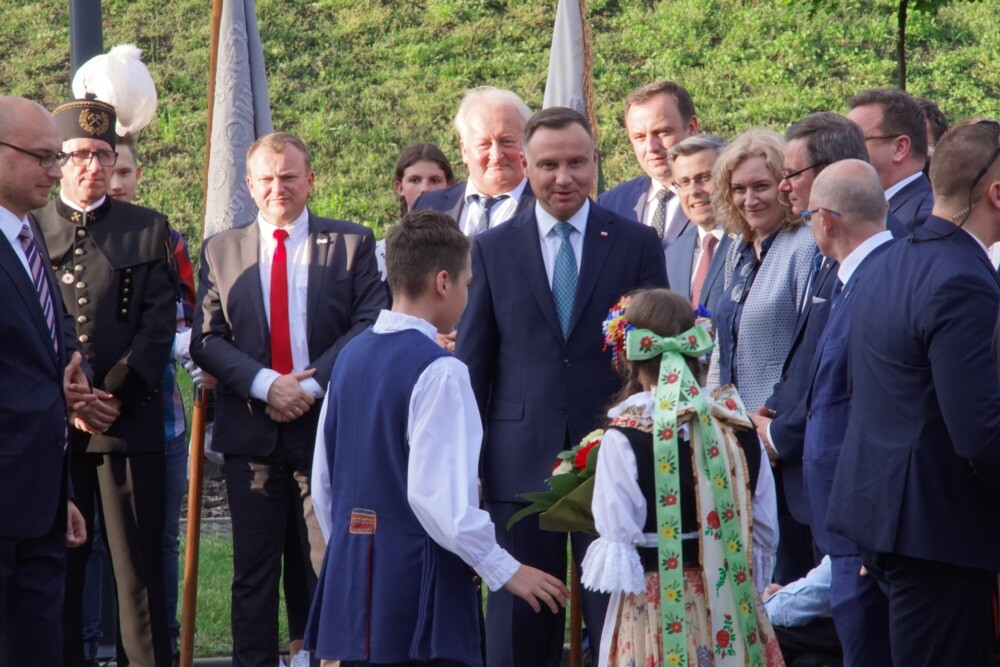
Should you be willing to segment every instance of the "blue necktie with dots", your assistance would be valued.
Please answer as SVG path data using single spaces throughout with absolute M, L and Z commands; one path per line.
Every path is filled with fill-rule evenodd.
M 554 229 L 562 240 L 555 258 L 552 285 L 552 291 L 556 310 L 564 338 L 568 337 L 570 321 L 574 303 L 578 274 L 576 259 L 570 240 L 570 236 L 574 228 L 567 222 L 560 221 L 556 223 Z

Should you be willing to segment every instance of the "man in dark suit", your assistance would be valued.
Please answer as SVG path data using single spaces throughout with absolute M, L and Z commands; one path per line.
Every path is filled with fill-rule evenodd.
M 485 85 L 468 91 L 461 102 L 453 123 L 459 136 L 462 159 L 469 172 L 469 180 L 444 189 L 423 194 L 414 203 L 413 210 L 431 209 L 449 214 L 467 235 L 474 235 L 505 222 L 533 205 L 534 199 L 520 162 L 521 140 L 524 124 L 531 114 L 524 102 L 513 92 Z
M 781 378 L 759 415 L 751 415 L 776 467 L 775 473 L 778 496 L 780 537 L 775 576 L 779 583 L 785 584 L 803 577 L 818 561 L 813 544 L 807 500 L 803 491 L 802 460 L 806 412 L 801 400 L 809 383 L 811 364 L 817 342 L 826 324 L 838 267 L 836 260 L 817 255 L 815 272 L 802 304 L 791 348 L 785 360 Z M 841 115 L 830 112 L 818 112 L 792 125 L 786 133 L 782 179 L 778 188 L 787 195 L 794 213 L 800 214 L 808 208 L 814 180 L 830 165 L 840 160 L 853 159 L 868 162 L 868 153 L 861 130 L 855 123 Z M 905 227 L 893 219 L 888 223 L 893 232 L 905 233 Z
M 312 591 L 325 546 L 311 507 L 309 480 L 319 409 L 337 355 L 349 339 L 371 324 L 387 300 L 375 262 L 373 233 L 362 225 L 315 216 L 305 207 L 314 182 L 308 149 L 298 137 L 279 131 L 258 139 L 247 151 L 247 184 L 260 213 L 248 227 L 223 231 L 205 241 L 202 252 L 198 305 L 195 311 L 191 348 L 193 361 L 217 378 L 214 447 L 225 456 L 224 470 L 233 525 L 234 579 L 232 590 L 233 665 L 271 667 L 278 662 L 278 585 L 288 514 L 297 521 L 305 555 L 312 559 L 305 567 Z
M 805 399 L 807 414 L 803 455 L 804 482 L 810 512 L 812 533 L 819 549 L 831 558 L 831 578 L 830 593 L 833 618 L 844 652 L 845 663 L 853 667 L 882 667 L 892 664 L 888 638 L 888 601 L 873 578 L 861 574 L 862 563 L 858 546 L 846 538 L 826 531 L 825 524 L 831 485 L 839 458 L 851 402 L 849 383 L 847 338 L 851 327 L 851 295 L 856 286 L 867 278 L 867 272 L 890 245 L 892 234 L 884 228 L 887 206 L 879 177 L 871 165 L 859 160 L 845 160 L 832 165 L 816 178 L 810 200 L 810 224 L 820 252 L 839 263 L 828 322 L 817 345 Z
M 666 249 L 665 256 L 669 283 L 672 289 L 690 299 L 693 307 L 703 306 L 713 313 L 723 289 L 725 259 L 731 240 L 716 219 L 714 207 L 711 201 L 712 186 L 712 169 L 718 156 L 725 144 L 724 140 L 710 135 L 695 135 L 675 144 L 669 151 L 673 182 L 684 215 L 693 223 Z
M 826 528 L 857 543 L 868 571 L 878 579 L 888 598 L 892 661 L 899 666 L 991 665 L 991 597 L 1000 563 L 1000 419 L 1000 385 L 989 348 L 1000 298 L 1000 278 L 990 263 L 986 248 L 1000 239 L 1000 125 L 993 120 L 956 126 L 939 141 L 931 171 L 935 202 L 933 214 L 909 241 L 891 245 L 852 291 L 850 302 L 851 329 L 848 344 L 852 397 L 851 410 L 830 497 Z
M 933 196 L 930 182 L 922 172 L 928 156 L 928 149 L 925 116 L 915 99 L 905 92 L 897 89 L 869 89 L 850 97 L 848 117 L 861 127 L 870 156 L 870 161 L 880 175 L 890 207 L 890 212 L 910 229 L 920 226 L 932 212 Z
M 654 227 L 665 249 L 683 233 L 689 222 L 680 205 L 674 188 L 668 152 L 673 145 L 698 132 L 699 125 L 691 95 L 682 85 L 668 81 L 659 81 L 642 86 L 628 95 L 625 106 L 624 123 L 636 157 L 646 175 L 625 182 L 600 195 L 597 201 L 599 205 L 621 216 Z
M 177 287 L 169 247 L 169 228 L 165 216 L 152 210 L 107 197 L 112 167 L 116 163 L 115 108 L 98 100 L 82 99 L 62 104 L 53 113 L 63 138 L 64 164 L 59 197 L 36 212 L 48 249 L 48 258 L 57 275 L 66 309 L 75 321 L 79 348 L 93 370 L 95 401 L 90 402 L 69 435 L 73 453 L 70 469 L 76 500 L 90 530 L 97 497 L 116 580 L 120 618 L 119 661 L 146 665 L 169 666 L 172 656 L 166 612 L 161 549 L 165 500 L 164 405 L 160 387 L 175 333 Z M 64 624 L 64 654 L 67 665 L 84 661 L 82 600 L 86 567 L 92 540 L 69 554 Z
M 72 501 L 68 501 L 66 440 L 68 408 L 82 408 L 82 402 L 93 398 L 74 345 L 75 332 L 59 297 L 58 284 L 48 267 L 44 242 L 28 211 L 44 205 L 53 185 L 60 177 L 61 135 L 52 117 L 43 107 L 23 98 L 0 96 L 0 246 L 0 298 L 5 306 L 0 328 L 4 351 L 0 356 L 0 386 L 5 387 L 0 410 L 0 522 L 0 665 L 62 664 L 61 624 L 66 568 L 66 546 L 79 546 L 86 537 L 84 520 Z
M 666 285 L 663 251 L 653 230 L 625 220 L 593 204 L 588 198 L 596 178 L 596 150 L 587 120 L 571 109 L 553 106 L 534 115 L 525 126 L 522 164 L 538 199 L 535 206 L 502 226 L 476 237 L 472 251 L 473 278 L 468 305 L 458 330 L 457 355 L 468 364 L 473 387 L 485 424 L 482 470 L 484 499 L 497 527 L 498 542 L 520 561 L 561 577 L 566 573 L 565 535 L 539 530 L 537 517 L 529 517 L 507 530 L 507 520 L 525 504 L 521 494 L 542 489 L 557 454 L 577 442 L 598 424 L 620 382 L 602 348 L 601 324 L 611 306 L 625 293 L 641 287 Z M 487 663 L 494 665 L 559 665 L 564 629 L 562 614 L 538 618 L 527 605 L 505 592 L 489 594 L 486 621 Z M 583 607 L 592 647 L 597 651 L 608 598 L 584 592 Z M 573 535 L 575 557 L 581 560 L 586 543 L 582 535 Z

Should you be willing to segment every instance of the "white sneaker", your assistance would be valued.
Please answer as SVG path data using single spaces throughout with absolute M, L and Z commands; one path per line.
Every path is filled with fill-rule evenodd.
M 288 667 L 310 667 L 310 653 L 305 650 L 301 650 L 292 657 Z

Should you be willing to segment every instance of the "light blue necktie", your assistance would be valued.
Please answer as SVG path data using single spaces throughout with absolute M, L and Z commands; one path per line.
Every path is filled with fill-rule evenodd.
M 553 274 L 552 290 L 556 311 L 565 341 L 568 336 L 570 322 L 575 296 L 578 274 L 576 259 L 572 246 L 569 239 L 574 227 L 567 222 L 560 221 L 556 223 L 554 229 L 561 239 L 561 243 L 555 258 Z

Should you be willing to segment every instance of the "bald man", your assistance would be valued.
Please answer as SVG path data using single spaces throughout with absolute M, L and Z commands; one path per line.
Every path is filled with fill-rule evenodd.
M 847 425 L 851 394 L 848 372 L 847 338 L 852 315 L 847 305 L 854 287 L 866 278 L 868 268 L 876 264 L 893 238 L 885 225 L 888 205 L 876 170 L 867 162 L 851 159 L 835 163 L 818 175 L 811 190 L 808 213 L 813 234 L 820 252 L 838 263 L 829 316 L 813 357 L 805 399 L 807 418 L 803 454 L 803 477 L 813 537 L 819 549 L 831 558 L 831 603 L 834 623 L 844 651 L 844 663 L 850 667 L 879 667 L 892 664 L 888 639 L 888 602 L 872 577 L 861 575 L 861 555 L 855 542 L 826 530 L 825 523 L 831 487 Z
M 0 301 L 5 311 L 0 321 L 0 388 L 0 506 L 0 665 L 62 665 L 61 621 L 66 567 L 66 546 L 77 546 L 86 539 L 83 518 L 68 498 L 66 467 L 67 406 L 78 408 L 93 398 L 74 344 L 75 332 L 72 319 L 67 318 L 59 294 L 58 284 L 48 267 L 44 242 L 30 211 L 45 204 L 52 187 L 60 178 L 61 136 L 52 116 L 41 106 L 24 98 L 0 96 L 0 252 Z

